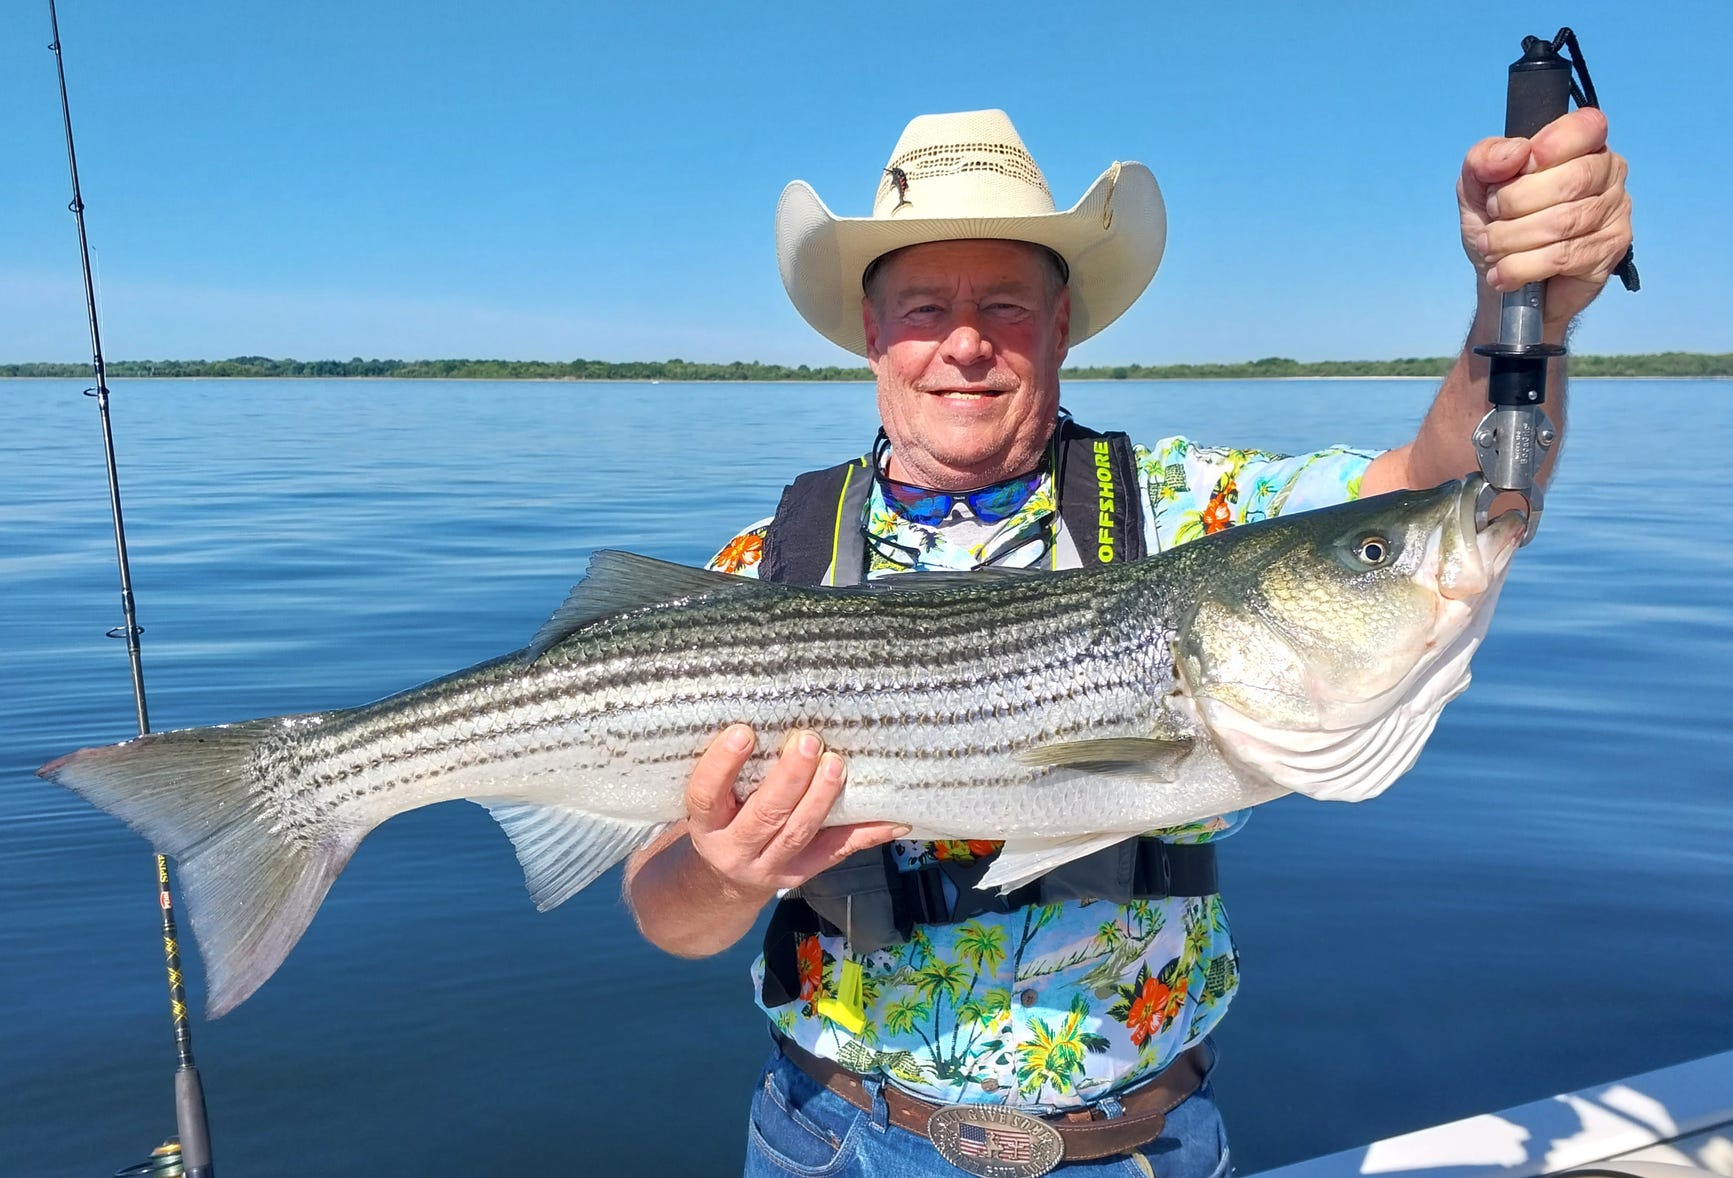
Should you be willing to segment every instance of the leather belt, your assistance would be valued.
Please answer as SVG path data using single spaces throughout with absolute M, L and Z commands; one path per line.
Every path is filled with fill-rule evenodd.
M 1159 1137 L 1167 1114 L 1198 1089 L 1208 1068 L 1209 1048 L 1200 1042 L 1181 1054 L 1167 1068 L 1127 1090 L 1113 1094 L 1124 1114 L 1106 1118 L 1095 1106 L 1053 1115 L 1027 1118 L 1053 1129 L 1062 1143 L 1064 1160 L 1093 1160 L 1126 1152 Z M 781 1034 L 774 1036 L 783 1054 L 811 1079 L 863 1111 L 871 1111 L 873 1100 L 860 1075 L 835 1062 L 815 1056 Z M 921 1100 L 886 1082 L 881 1089 L 892 1125 L 933 1140 L 929 1127 L 937 1112 L 966 1109 L 1000 1110 L 1000 1105 L 943 1105 Z

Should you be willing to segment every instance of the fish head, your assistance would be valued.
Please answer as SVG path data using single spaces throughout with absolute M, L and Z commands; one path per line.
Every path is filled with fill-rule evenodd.
M 1237 766 L 1283 788 L 1321 798 L 1359 800 L 1379 793 L 1412 765 L 1444 704 L 1467 687 L 1469 659 L 1485 632 L 1525 521 L 1508 512 L 1477 532 L 1475 514 L 1478 476 L 1427 490 L 1401 491 L 1238 529 L 1237 545 L 1228 540 L 1194 611 L 1176 638 L 1176 664 L 1183 689 L 1222 753 Z

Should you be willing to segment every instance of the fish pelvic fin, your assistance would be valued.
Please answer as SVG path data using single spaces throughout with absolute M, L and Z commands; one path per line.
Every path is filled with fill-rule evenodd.
M 538 910 L 545 912 L 565 902 L 635 850 L 648 844 L 667 823 L 659 821 L 641 822 L 592 814 L 573 807 L 519 802 L 505 799 L 472 799 L 486 808 L 511 840 L 525 876 L 525 884 Z
M 42 767 L 38 775 L 67 788 L 124 822 L 177 864 L 176 885 L 205 969 L 207 1017 L 218 1018 L 240 1004 L 274 973 L 309 925 L 331 885 L 368 831 L 337 827 L 288 829 L 269 811 L 256 783 L 255 748 L 261 739 L 282 731 L 284 717 L 224 726 L 149 734 L 121 744 L 80 750 Z

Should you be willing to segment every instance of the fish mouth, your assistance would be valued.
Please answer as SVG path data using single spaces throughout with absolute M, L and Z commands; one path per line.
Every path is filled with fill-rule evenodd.
M 1506 511 L 1480 529 L 1476 522 L 1476 504 L 1486 479 L 1475 473 L 1459 484 L 1454 512 L 1440 529 L 1436 579 L 1433 586 L 1442 598 L 1455 602 L 1472 602 L 1500 582 L 1519 544 L 1527 523 L 1522 513 L 1514 509 Z

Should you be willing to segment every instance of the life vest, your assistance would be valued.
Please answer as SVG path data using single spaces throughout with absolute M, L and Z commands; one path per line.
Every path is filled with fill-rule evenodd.
M 908 939 L 916 925 L 956 923 L 987 912 L 1006 913 L 1029 904 L 1088 899 L 1125 903 L 1135 899 L 1209 895 L 1218 891 L 1213 844 L 1172 844 L 1140 836 L 1073 861 L 1007 894 L 977 887 L 993 856 L 964 863 L 947 861 L 910 871 L 899 870 L 889 844 L 860 852 L 812 878 L 778 902 L 765 933 L 763 1000 L 768 1007 L 785 1004 L 800 994 L 795 950 L 800 935 L 845 935 L 854 954 L 865 954 Z M 1130 441 L 1123 432 L 1097 433 L 1062 417 L 1049 448 L 1049 469 L 1057 473 L 1060 533 L 1053 552 L 1087 567 L 1142 558 L 1146 551 L 1135 459 Z M 851 585 L 863 582 L 866 565 L 866 542 L 861 524 L 874 479 L 871 455 L 799 476 L 786 488 L 767 531 L 759 574 L 762 579 L 796 585 Z
M 796 585 L 853 585 L 863 582 L 866 566 L 866 539 L 860 524 L 874 483 L 870 454 L 833 467 L 800 475 L 785 489 L 767 533 L 759 573 L 761 579 Z M 1099 433 L 1077 425 L 1065 415 L 1049 444 L 1049 469 L 1057 472 L 1061 536 L 1052 553 L 1056 560 L 1069 546 L 1083 568 L 1137 559 L 1146 554 L 1136 468 L 1131 442 L 1123 432 Z M 1062 560 L 1054 567 L 1071 567 Z

